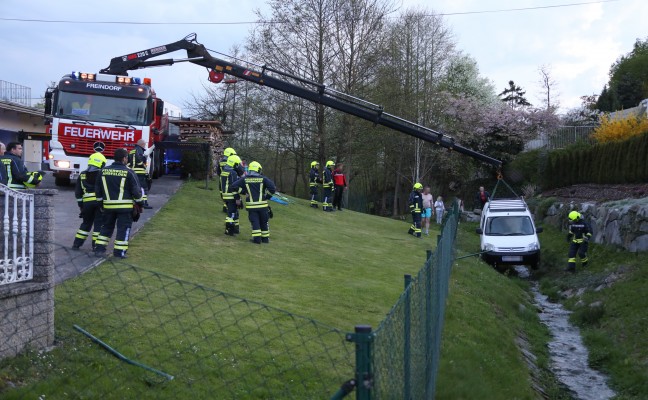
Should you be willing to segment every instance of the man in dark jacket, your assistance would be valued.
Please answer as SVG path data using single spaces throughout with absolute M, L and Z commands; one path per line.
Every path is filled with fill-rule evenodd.
M 6 153 L 1 157 L 2 167 L 4 170 L 3 178 L 9 188 L 16 190 L 26 189 L 25 183 L 29 182 L 31 177 L 22 159 L 23 147 L 19 142 L 9 142 L 6 147 Z
M 240 195 L 231 191 L 230 187 L 243 173 L 242 169 L 239 168 L 241 161 L 240 157 L 235 154 L 229 156 L 225 166 L 221 169 L 220 176 L 220 184 L 222 197 L 227 210 L 225 221 L 225 234 L 232 236 L 240 232 L 238 206 L 241 204 Z
M 143 202 L 142 197 L 142 192 L 137 175 L 127 166 L 128 156 L 128 151 L 121 149 L 116 149 L 113 164 L 103 169 L 97 177 L 95 188 L 96 200 L 102 204 L 104 212 L 104 219 L 100 234 L 96 239 L 95 255 L 101 257 L 105 255 L 106 249 L 116 225 L 117 225 L 117 232 L 114 244 L 114 256 L 121 258 L 126 258 L 131 227 L 133 222 L 133 207 L 141 207 Z
M 565 271 L 574 273 L 576 270 L 576 255 L 578 255 L 581 261 L 581 265 L 584 269 L 588 263 L 587 251 L 588 249 L 588 243 L 592 235 L 591 229 L 588 223 L 584 220 L 579 212 L 575 211 L 571 211 L 568 216 L 569 220 L 569 232 L 567 236 L 567 241 L 570 245 L 568 252 L 568 265 Z
M 423 202 L 421 192 L 423 188 L 422 184 L 418 182 L 413 185 L 413 190 L 410 194 L 408 202 L 413 221 L 408 233 L 413 235 L 419 238 L 421 237 L 421 213 L 423 209 Z
M 490 199 L 490 193 L 486 191 L 485 190 L 483 186 L 480 186 L 479 191 L 476 193 L 475 198 L 475 206 L 473 206 L 477 209 L 482 210 L 484 206 Z
M 333 177 L 333 169 L 334 165 L 333 161 L 328 160 L 326 163 L 325 169 L 323 175 L 323 198 L 322 205 L 323 211 L 331 212 L 334 211 L 332 204 L 332 194 L 334 186 Z
M 145 154 L 146 141 L 140 138 L 133 150 L 130 151 L 128 157 L 128 166 L 134 171 L 137 176 L 142 192 L 143 208 L 149 209 L 153 208 L 148 203 L 148 175 L 147 170 L 148 162 L 148 158 Z
M 103 216 L 100 205 L 96 198 L 95 190 L 97 177 L 107 161 L 105 157 L 102 153 L 96 152 L 89 157 L 87 169 L 81 172 L 76 182 L 75 195 L 80 211 L 80 216 L 84 219 L 76 233 L 72 249 L 78 249 L 82 246 L 92 230 L 92 248 L 94 252 L 96 246 L 96 242 L 101 230 Z
M 269 210 L 268 201 L 276 191 L 274 182 L 261 174 L 262 167 L 259 162 L 253 161 L 248 165 L 249 174 L 239 179 L 230 186 L 230 192 L 243 194 L 247 196 L 245 205 L 248 212 L 248 216 L 252 227 L 252 237 L 251 242 L 256 244 L 265 243 L 269 243 Z
M 311 198 L 310 199 L 310 206 L 314 208 L 318 208 L 318 185 L 322 183 L 322 180 L 319 175 L 319 163 L 316 161 L 311 161 L 311 168 L 309 172 L 309 189 Z

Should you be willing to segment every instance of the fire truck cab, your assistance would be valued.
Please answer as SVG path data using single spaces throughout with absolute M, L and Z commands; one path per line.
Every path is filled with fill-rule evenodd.
M 151 158 L 149 166 L 152 175 L 159 164 L 160 152 L 155 150 L 154 144 L 162 139 L 167 130 L 162 127 L 164 107 L 163 101 L 157 98 L 148 78 L 143 79 L 116 75 L 73 72 L 63 77 L 54 88 L 48 89 L 45 97 L 46 103 L 46 115 L 52 137 L 46 152 L 50 168 L 53 172 L 56 184 L 60 186 L 69 185 L 87 166 L 87 158 L 95 152 L 103 152 L 109 160 L 117 148 L 132 149 L 140 138 L 147 142 Z

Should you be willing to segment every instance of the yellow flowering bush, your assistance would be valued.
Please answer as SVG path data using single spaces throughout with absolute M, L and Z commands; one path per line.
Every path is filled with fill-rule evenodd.
M 594 139 L 599 143 L 603 143 L 617 141 L 621 141 L 648 131 L 648 119 L 645 115 L 641 116 L 630 116 L 623 118 L 617 118 L 613 119 L 608 115 L 603 115 L 600 120 L 600 126 L 594 130 L 593 135 Z

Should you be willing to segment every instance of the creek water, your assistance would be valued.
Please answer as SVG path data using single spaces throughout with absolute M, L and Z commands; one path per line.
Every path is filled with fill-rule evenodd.
M 560 382 L 570 389 L 574 398 L 584 400 L 607 400 L 615 396 L 615 392 L 610 389 L 607 384 L 607 377 L 601 373 L 590 368 L 588 364 L 588 352 L 583 343 L 579 330 L 569 322 L 569 316 L 571 312 L 563 308 L 562 304 L 550 302 L 547 297 L 541 293 L 537 283 L 533 283 L 532 287 L 535 303 L 540 309 L 539 318 L 549 329 L 553 339 L 548 345 L 551 358 L 551 369 Z M 515 268 L 521 278 L 529 278 L 528 270 Z

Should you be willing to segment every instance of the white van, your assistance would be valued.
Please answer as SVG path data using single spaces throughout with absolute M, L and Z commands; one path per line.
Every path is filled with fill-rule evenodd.
M 496 267 L 504 265 L 527 265 L 536 270 L 540 259 L 540 244 L 537 234 L 542 232 L 542 228 L 535 228 L 533 217 L 523 199 L 492 199 L 485 204 L 481 214 L 480 227 L 475 230 L 480 236 L 481 256 L 484 261 Z

